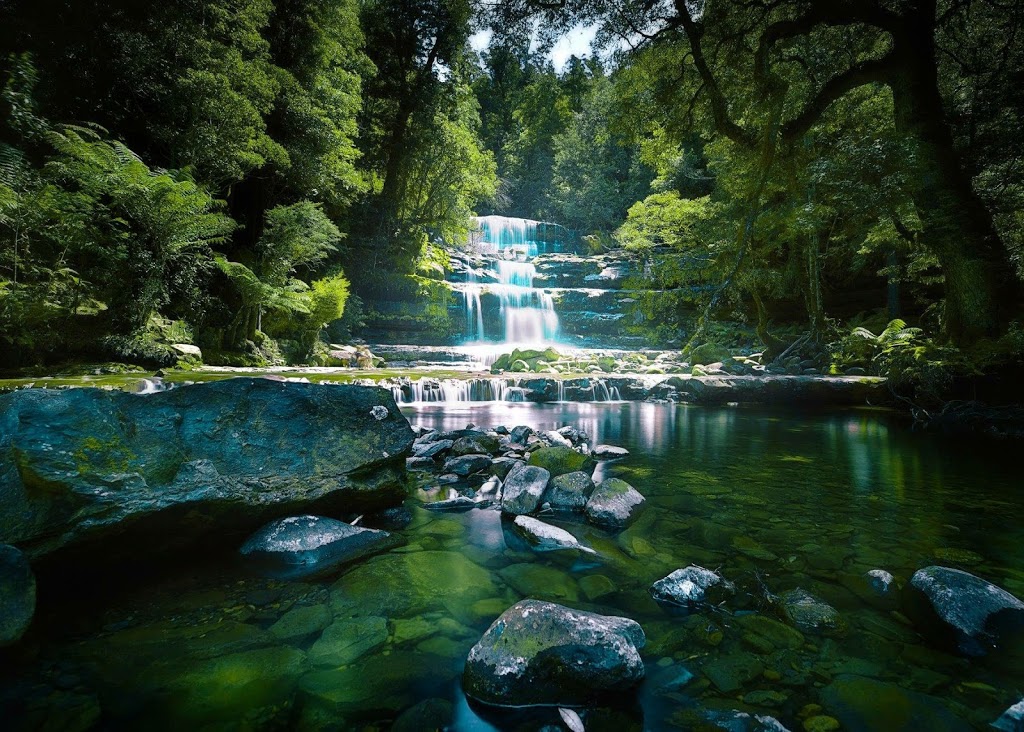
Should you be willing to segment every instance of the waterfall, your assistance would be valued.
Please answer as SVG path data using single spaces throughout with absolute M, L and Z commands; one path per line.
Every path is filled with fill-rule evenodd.
M 415 380 L 405 377 L 388 385 L 397 404 L 488 402 L 525 402 L 530 389 L 525 386 L 525 382 L 533 380 L 533 377 L 519 378 L 503 377 L 463 379 L 440 379 L 425 377 Z M 620 401 L 618 388 L 608 385 L 604 379 L 589 380 L 592 399 L 588 397 L 585 401 L 606 402 Z M 564 382 L 557 378 L 557 397 L 555 401 L 566 402 L 566 391 Z
M 559 324 L 552 295 L 533 285 L 538 272 L 531 259 L 537 256 L 544 244 L 538 232 L 542 222 L 499 216 L 488 216 L 475 219 L 474 224 L 479 228 L 480 234 L 477 243 L 482 251 L 493 254 L 495 258 L 487 260 L 499 284 L 487 286 L 481 285 L 474 273 L 470 274 L 463 289 L 467 324 L 467 341 L 472 342 L 500 342 L 505 349 L 514 345 L 532 347 L 549 345 L 558 341 Z M 499 338 L 485 332 L 481 303 L 481 292 L 485 290 L 498 297 L 502 331 Z

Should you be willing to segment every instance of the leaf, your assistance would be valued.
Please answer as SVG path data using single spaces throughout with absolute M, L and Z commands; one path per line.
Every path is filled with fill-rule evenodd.
M 559 708 L 559 714 L 566 725 L 572 732 L 585 732 L 585 728 L 581 717 L 574 711 L 570 709 Z

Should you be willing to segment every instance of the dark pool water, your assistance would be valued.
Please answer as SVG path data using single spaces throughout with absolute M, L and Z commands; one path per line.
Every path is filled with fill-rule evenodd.
M 726 720 L 735 710 L 776 717 L 792 730 L 836 716 L 847 729 L 982 729 L 1022 695 L 1024 670 L 1014 655 L 967 661 L 923 641 L 901 613 L 875 608 L 854 591 L 857 578 L 869 569 L 884 568 L 903 580 L 930 563 L 961 567 L 1024 597 L 1024 560 L 1019 449 L 1005 443 L 956 441 L 916 432 L 886 412 L 797 413 L 663 404 L 472 404 L 402 408 L 413 423 L 440 428 L 526 424 L 544 430 L 572 423 L 598 441 L 627 447 L 631 457 L 599 466 L 596 478 L 621 476 L 648 497 L 648 507 L 636 524 L 616 535 L 583 524 L 559 523 L 598 551 L 596 558 L 571 552 L 533 553 L 507 533 L 494 509 L 444 515 L 423 510 L 413 501 L 405 546 L 320 580 L 285 582 L 253 578 L 227 557 L 158 577 L 137 576 L 132 587 L 80 598 L 44 612 L 28 644 L 0 670 L 2 720 L 13 729 L 389 729 L 404 711 L 403 729 L 427 728 L 432 710 L 447 713 L 455 730 L 562 728 L 556 711 L 517 712 L 481 710 L 467 703 L 457 683 L 467 651 L 501 610 L 527 596 L 636 619 L 646 631 L 648 678 L 634 697 L 580 711 L 588 729 L 710 729 L 708 719 Z M 673 615 L 649 598 L 650 583 L 690 563 L 714 568 L 752 594 L 740 611 Z M 840 637 L 752 632 L 745 618 L 772 610 L 757 594 L 806 589 L 840 610 L 848 630 Z

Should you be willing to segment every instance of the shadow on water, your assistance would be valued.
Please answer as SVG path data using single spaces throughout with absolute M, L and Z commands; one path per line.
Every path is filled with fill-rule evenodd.
M 223 552 L 94 582 L 67 576 L 61 602 L 48 603 L 26 643 L 0 660 L 0 710 L 11 729 L 286 729 L 429 728 L 431 714 L 445 716 L 456 730 L 531 730 L 562 725 L 555 709 L 486 709 L 466 701 L 458 680 L 469 648 L 504 609 L 525 596 L 636 619 L 645 630 L 647 679 L 629 704 L 579 710 L 588 730 L 694 729 L 736 713 L 774 716 L 796 730 L 809 715 L 835 715 L 846 729 L 983 729 L 1020 696 L 1024 672 L 1016 657 L 966 661 L 925 643 L 899 613 L 876 607 L 858 595 L 856 579 L 869 569 L 884 568 L 902 580 L 929 563 L 958 566 L 1024 596 L 1024 538 L 1018 460 L 1004 444 L 945 439 L 913 432 L 893 415 L 881 411 L 795 412 L 642 403 L 541 405 L 488 403 L 403 407 L 411 422 L 438 428 L 527 424 L 542 430 L 571 424 L 586 430 L 594 442 L 627 447 L 629 458 L 599 464 L 594 478 L 622 477 L 647 496 L 648 508 L 628 530 L 613 534 L 561 517 L 552 521 L 598 552 L 596 558 L 563 551 L 537 553 L 504 528 L 497 510 L 434 513 L 409 502 L 413 521 L 397 530 L 406 544 L 324 576 L 293 581 L 255 576 Z M 748 599 L 728 612 L 672 613 L 650 599 L 650 583 L 690 563 L 717 569 L 740 586 Z M 845 636 L 803 635 L 757 614 L 772 615 L 758 592 L 779 593 L 800 586 L 836 607 L 847 624 Z M 745 617 L 759 617 L 756 634 Z

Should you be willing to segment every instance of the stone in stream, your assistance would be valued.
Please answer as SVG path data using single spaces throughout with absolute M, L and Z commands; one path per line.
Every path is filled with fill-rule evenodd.
M 777 609 L 781 618 L 801 631 L 830 635 L 843 635 L 846 630 L 846 623 L 836 609 L 803 589 L 799 588 L 782 593 L 777 599 Z
M 34 614 L 36 597 L 36 585 L 34 576 L 27 560 L 20 550 L 10 545 L 0 545 L 0 647 L 11 645 L 19 641 L 30 624 Z
M 574 549 L 589 553 L 597 554 L 592 548 L 581 545 L 574 535 L 564 530 L 528 516 L 520 515 L 515 518 L 513 523 L 521 535 L 523 535 L 531 545 L 540 550 Z
M 855 594 L 867 603 L 884 610 L 895 610 L 899 604 L 899 586 L 891 573 L 881 569 L 874 569 L 858 576 L 844 577 L 843 584 Z
M 835 677 L 832 682 L 821 691 L 820 702 L 827 714 L 839 720 L 844 730 L 884 730 L 888 732 L 966 732 L 973 728 L 949 710 L 941 699 L 906 689 L 896 684 L 856 675 L 844 674 Z
M 550 479 L 550 472 L 540 467 L 521 465 L 510 472 L 507 476 L 503 486 L 502 511 L 511 514 L 527 514 L 533 512 L 538 506 Z
M 262 378 L 232 378 L 142 396 L 100 389 L 28 389 L 0 396 L 0 480 L 5 498 L 0 503 L 0 543 L 24 545 L 31 560 L 65 550 L 66 556 L 80 562 L 87 551 L 103 562 L 140 561 L 153 556 L 168 557 L 216 543 L 231 543 L 278 516 L 307 512 L 335 514 L 369 512 L 402 502 L 405 459 L 413 443 L 412 431 L 388 390 L 361 386 L 284 383 Z
M 623 528 L 637 518 L 645 503 L 644 497 L 625 481 L 617 478 L 610 478 L 599 484 L 588 501 L 584 510 L 587 517 L 592 523 L 609 528 Z
M 576 471 L 553 477 L 549 483 L 542 500 L 557 510 L 582 511 L 596 487 L 589 473 L 582 471 Z
M 1007 709 L 1003 713 L 998 719 L 991 723 L 991 727 L 1002 732 L 1024 732 L 1024 699 L 1018 702 Z
M 490 627 L 469 653 L 463 676 L 463 687 L 467 695 L 481 702 L 501 706 L 548 705 L 573 706 L 604 699 L 611 693 L 628 691 L 639 684 L 644 676 L 644 665 L 639 653 L 646 640 L 641 626 L 631 619 L 574 610 L 557 604 L 533 600 L 523 600 L 506 610 Z
M 583 471 L 592 474 L 596 464 L 592 458 L 567 446 L 554 446 L 541 448 L 532 453 L 529 460 L 530 465 L 541 467 L 549 471 L 551 475 L 556 477 L 571 472 Z
M 542 439 L 550 445 L 557 447 L 563 447 L 572 448 L 572 441 L 557 430 L 550 430 L 542 434 Z
M 1024 627 L 1024 602 L 999 587 L 965 571 L 939 566 L 930 566 L 915 572 L 905 591 L 907 613 L 921 630 L 940 644 L 953 647 L 964 656 L 982 656 L 1009 642 L 1011 638 L 1018 639 Z
M 716 605 L 735 594 L 735 586 L 716 572 L 696 565 L 691 565 L 677 570 L 654 583 L 649 590 L 655 600 L 685 607 L 691 607 L 704 604 Z
M 371 616 L 339 619 L 324 630 L 320 638 L 313 645 L 307 654 L 311 665 L 325 667 L 338 667 L 350 664 L 366 654 L 384 644 L 388 636 L 388 623 L 385 617 Z
M 487 469 L 491 466 L 491 459 L 488 455 L 480 454 L 471 454 L 449 458 L 445 461 L 443 469 L 444 473 L 449 473 L 464 477 L 474 474 Z
M 424 503 L 423 506 L 426 510 L 445 512 L 469 510 L 487 505 L 488 502 L 474 500 L 466 496 L 458 495 L 453 497 L 433 502 Z
M 351 525 L 326 517 L 306 515 L 280 519 L 269 523 L 250 537 L 239 550 L 242 555 L 271 575 L 294 578 L 326 571 L 336 566 L 387 550 L 400 544 L 402 539 L 386 532 Z
M 591 454 L 599 460 L 609 460 L 622 458 L 629 455 L 629 451 L 625 448 L 604 444 L 600 444 L 595 447 Z

